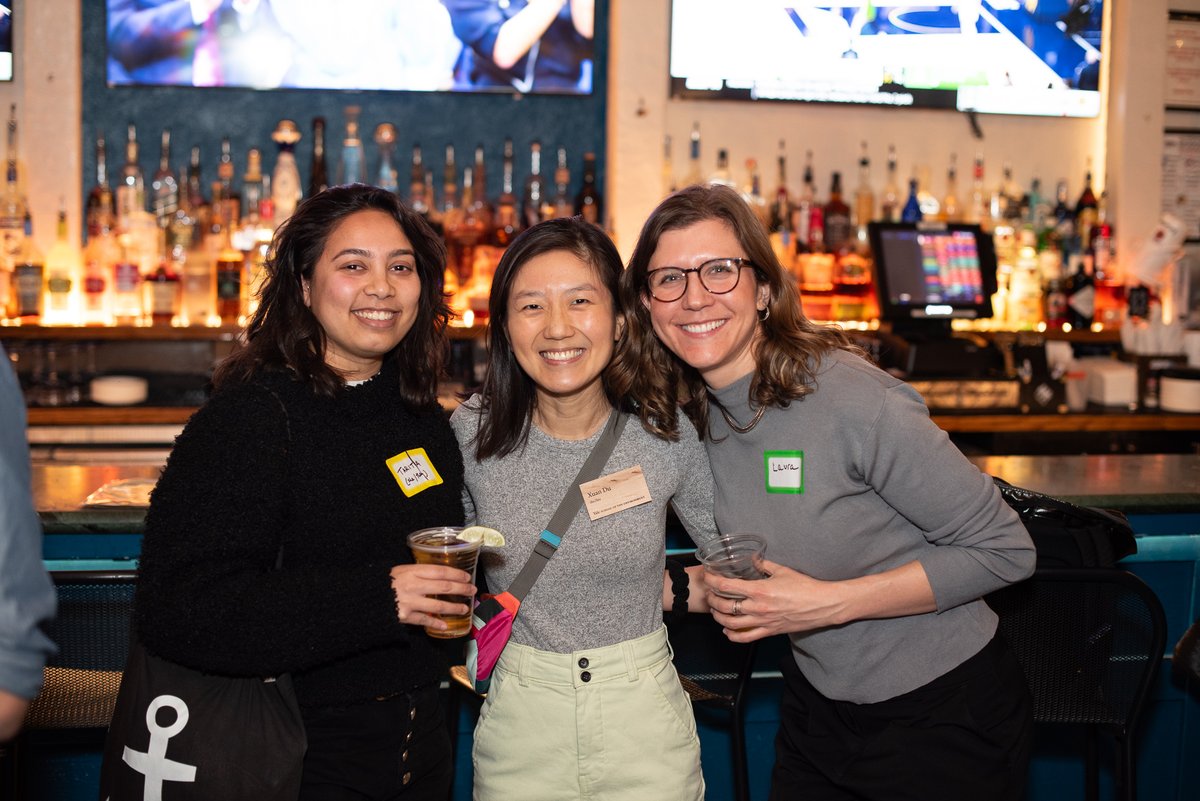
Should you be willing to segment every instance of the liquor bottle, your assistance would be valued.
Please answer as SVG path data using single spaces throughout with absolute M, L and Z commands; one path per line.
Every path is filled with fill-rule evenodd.
M 1124 284 L 1120 276 L 1114 268 L 1113 254 L 1114 230 L 1107 213 L 1107 191 L 1099 196 L 1097 210 L 1097 221 L 1093 227 L 1090 239 L 1093 271 L 1096 293 L 1094 316 L 1094 322 L 1099 323 L 1106 328 L 1112 328 L 1120 325 L 1124 314 Z
M 222 220 L 222 226 L 219 232 L 214 228 L 212 235 L 216 237 L 220 244 L 215 258 L 216 304 L 216 311 L 222 325 L 238 325 L 239 316 L 243 314 L 243 275 L 245 258 L 243 252 L 237 249 L 232 240 L 232 220 Z
M 189 163 L 186 174 L 186 183 L 184 193 L 184 198 L 189 209 L 190 214 L 198 219 L 207 219 L 209 205 L 205 195 L 205 188 L 202 175 L 201 156 L 199 146 L 193 146 L 190 151 Z
M 942 221 L 957 222 L 961 220 L 962 211 L 957 188 L 957 175 L 956 154 L 951 152 L 946 182 L 946 192 L 939 217 Z
M 65 200 L 60 198 L 60 206 L 57 217 L 55 242 L 46 257 L 46 283 L 45 318 L 46 324 L 63 324 L 72 321 L 71 292 L 76 283 L 79 270 L 75 250 L 69 243 L 68 221 Z
M 106 145 L 104 136 L 101 131 L 97 136 L 95 147 L 96 167 L 96 182 L 90 189 L 85 205 L 85 222 L 89 236 L 95 225 L 94 217 L 98 214 L 103 214 L 108 218 L 110 227 L 115 216 L 114 196 L 107 177 L 106 158 Z
M 417 213 L 428 216 L 429 210 L 429 200 L 426 194 L 425 173 L 420 143 L 413 144 L 410 172 L 409 199 L 410 204 Z
M 181 323 L 192 326 L 206 326 L 215 314 L 216 292 L 214 262 L 205 238 L 205 227 L 197 220 L 189 233 L 176 235 L 176 247 L 182 249 L 182 294 Z M 176 262 L 180 260 L 180 253 L 173 251 Z
M 832 173 L 830 196 L 823 209 L 825 246 L 831 253 L 840 254 L 850 249 L 853 244 L 850 208 L 842 199 L 841 173 L 836 171 Z
M 594 153 L 589 152 L 584 154 L 583 161 L 583 173 L 582 184 L 574 200 L 574 213 L 581 216 L 586 221 L 599 226 L 603 218 L 603 203 L 601 194 L 596 184 L 596 158 Z
M 365 172 L 362 140 L 359 134 L 359 115 L 361 111 L 361 107 L 353 105 L 345 107 L 345 132 L 338 172 L 338 184 L 359 183 L 365 182 Z
M 90 217 L 87 245 L 84 252 L 83 303 L 83 323 L 90 325 L 105 325 L 111 323 L 111 309 L 109 301 L 112 282 L 112 271 L 118 256 L 116 240 L 112 227 L 115 223 L 115 216 L 99 206 Z
M 247 153 L 246 171 L 242 178 L 242 194 L 244 206 L 241 230 L 248 232 L 252 232 L 262 223 L 264 194 L 265 190 L 262 169 L 261 151 L 257 148 L 251 147 Z
M 1040 178 L 1035 177 L 1031 180 L 1030 189 L 1027 195 L 1026 206 L 1026 223 L 1036 233 L 1041 236 L 1046 227 L 1050 214 L 1051 209 L 1042 191 Z
M 18 255 L 13 264 L 9 316 L 29 321 L 38 321 L 42 318 L 45 286 L 45 261 L 33 238 L 31 214 L 26 209 L 23 221 L 23 243 Z
M 567 156 L 565 147 L 558 147 L 557 152 L 557 162 L 554 175 L 555 191 L 550 203 L 550 213 L 553 218 L 571 217 L 574 212 L 574 204 L 569 192 L 570 173 L 567 163 Z
M 757 159 L 748 158 L 745 163 L 747 179 L 741 193 L 743 198 L 760 221 L 769 231 L 770 217 L 770 209 L 761 189 L 761 176 L 758 169 Z
M 895 145 L 889 144 L 888 148 L 886 182 L 881 197 L 880 216 L 883 221 L 892 222 L 899 221 L 903 203 L 900 187 L 898 183 L 897 164 Z
M 0 273 L 0 314 L 8 308 L 11 291 L 13 266 L 24 244 L 24 219 L 26 211 L 26 204 L 20 189 L 18 171 L 16 103 L 11 105 L 7 133 L 6 183 L 3 198 L 0 202 Z
M 777 183 L 774 200 L 770 210 L 769 230 L 790 241 L 791 225 L 791 211 L 792 205 L 790 196 L 787 186 L 785 141 L 780 139 L 777 160 Z
M 941 212 L 941 205 L 936 195 L 930 190 L 931 180 L 930 166 L 923 164 L 916 167 L 917 189 L 917 198 L 923 219 L 937 219 Z
M 1090 250 L 1090 238 L 1098 216 L 1098 202 L 1092 187 L 1092 174 L 1089 157 L 1083 189 L 1074 207 L 1076 234 L 1080 239 L 1080 249 L 1085 252 Z
M 452 144 L 446 144 L 443 174 L 443 189 L 441 209 L 444 216 L 452 215 L 458 207 L 457 170 L 455 149 Z M 443 221 L 448 225 L 450 221 Z
M 228 137 L 223 137 L 221 144 L 221 153 L 217 167 L 217 171 L 220 187 L 220 196 L 223 207 L 222 217 L 226 226 L 233 229 L 237 228 L 243 212 L 241 194 L 234 186 L 235 166 L 231 150 L 231 143 Z
M 716 165 L 715 169 L 708 182 L 714 185 L 735 186 L 730 172 L 728 160 L 728 151 L 723 148 L 717 150 Z
M 813 152 L 809 149 L 806 153 L 801 189 L 797 196 L 796 202 L 792 209 L 792 230 L 794 234 L 794 245 L 798 252 L 804 252 L 811 249 L 812 218 L 814 208 L 819 212 L 819 207 L 816 203 L 816 193 L 812 161 L 813 157 Z
M 277 223 L 281 223 L 291 216 L 302 195 L 302 185 L 293 150 L 301 135 L 296 125 L 292 120 L 284 119 L 278 123 L 271 136 L 279 148 L 271 179 L 271 195 Z
M 967 208 L 965 217 L 968 222 L 983 225 L 990 230 L 990 218 L 989 199 L 984 186 L 984 161 L 982 153 L 977 153 L 974 160 L 970 200 Z
M 1073 330 L 1088 330 L 1093 322 L 1095 310 L 1095 285 L 1092 273 L 1091 257 L 1081 253 L 1072 253 L 1068 259 L 1068 265 L 1073 268 L 1065 289 L 1067 298 L 1067 318 Z
M 493 211 L 491 202 L 487 193 L 487 170 L 485 158 L 485 149 L 483 143 L 478 143 L 475 149 L 473 176 L 473 211 L 488 231 L 491 227 Z
M 662 159 L 660 170 L 661 184 L 661 192 L 663 197 L 667 196 L 675 191 L 677 187 L 672 159 L 672 140 L 670 134 L 664 136 Z
M 446 235 L 448 254 L 448 268 L 454 271 L 460 288 L 471 290 L 473 282 L 476 249 L 486 233 L 483 223 L 475 213 L 474 191 L 474 167 L 465 167 L 463 173 L 463 183 L 462 204 L 456 214 L 446 217 Z
M 118 257 L 112 267 L 111 297 L 110 301 L 113 320 L 117 325 L 136 325 L 143 315 L 142 290 L 142 276 L 138 264 L 130 250 L 127 239 L 122 236 L 117 239 Z
M 545 189 L 541 172 L 541 143 L 535 140 L 531 144 L 531 171 L 526 180 L 521 209 L 521 220 L 522 228 L 532 227 L 540 221 L 542 198 Z
M 702 182 L 701 165 L 700 161 L 701 145 L 699 122 L 694 122 L 690 137 L 688 163 L 688 169 L 684 181 L 684 185 L 694 185 Z
M 165 255 L 157 268 L 145 279 L 148 289 L 151 324 L 158 326 L 167 326 L 180 317 L 182 305 L 182 281 L 171 260 Z
M 144 211 L 146 207 L 143 175 L 139 162 L 139 149 L 135 125 L 129 123 L 127 131 L 127 140 L 125 150 L 125 159 L 115 193 L 115 200 L 117 212 L 117 228 L 122 231 L 128 228 L 130 216 L 136 211 Z
M 1078 252 L 1077 231 L 1075 223 L 1075 215 L 1069 204 L 1067 184 L 1066 180 L 1060 180 L 1056 186 L 1056 200 L 1052 211 L 1053 225 L 1053 233 L 1052 238 L 1062 252 L 1064 260 L 1068 259 L 1070 254 Z
M 1029 240 L 1025 239 L 1025 246 L 1018 248 L 1016 258 L 1008 284 L 1006 307 L 1008 325 L 1015 330 L 1029 330 L 1035 328 L 1041 320 L 1044 310 L 1042 290 L 1042 279 L 1036 250 L 1028 245 Z
M 1012 166 L 1006 163 L 1003 167 L 1003 173 L 1002 190 L 1004 195 L 1005 211 L 1004 218 L 1009 225 L 1016 225 L 1022 218 L 1022 207 L 1026 201 L 1020 187 L 1014 179 Z
M 152 178 L 152 209 L 160 228 L 167 229 L 179 205 L 180 195 L 179 182 L 170 165 L 170 150 L 171 134 L 169 129 L 164 128 L 161 137 L 159 166 Z
M 514 157 L 513 142 L 509 137 L 504 140 L 502 155 L 502 183 L 501 192 L 497 200 L 491 239 L 492 245 L 503 248 L 507 246 L 520 230 L 519 214 L 517 210 L 517 201 L 514 190 Z
M 307 194 L 310 197 L 323 191 L 329 187 L 328 171 L 325 153 L 325 130 L 326 122 L 324 116 L 315 116 L 312 123 L 313 137 L 313 150 Z
M 912 223 L 919 222 L 923 219 L 923 215 L 918 198 L 918 180 L 914 178 L 909 180 L 909 193 L 901 213 L 901 221 L 907 223 Z
M 861 152 L 858 164 L 859 170 L 859 181 L 855 194 L 855 213 L 854 224 L 865 234 L 867 224 L 875 219 L 875 198 L 870 179 L 870 162 L 867 141 L 862 141 L 861 146 Z
M 397 135 L 395 126 L 390 123 L 381 123 L 375 129 L 373 139 L 379 149 L 379 167 L 375 184 L 379 187 L 394 193 L 399 193 L 398 172 L 393 162 L 393 154 L 396 144 Z

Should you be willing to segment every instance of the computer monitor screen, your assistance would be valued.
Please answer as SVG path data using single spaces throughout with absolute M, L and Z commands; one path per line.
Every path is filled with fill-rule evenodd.
M 899 334 L 920 333 L 924 334 L 949 333 L 951 319 L 976 319 L 992 317 L 991 296 L 996 290 L 996 258 L 993 240 L 979 225 L 955 223 L 897 223 L 873 222 L 867 227 L 874 256 L 881 317 L 892 323 L 893 331 Z

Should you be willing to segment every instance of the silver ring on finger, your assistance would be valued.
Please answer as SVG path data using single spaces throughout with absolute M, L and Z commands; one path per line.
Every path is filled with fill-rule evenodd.
M 739 616 L 742 614 L 740 606 L 741 602 L 741 599 L 735 599 L 732 609 L 732 616 Z

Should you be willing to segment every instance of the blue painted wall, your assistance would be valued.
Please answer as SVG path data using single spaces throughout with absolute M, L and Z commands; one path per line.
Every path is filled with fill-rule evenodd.
M 345 106 L 361 105 L 360 129 L 366 144 L 368 176 L 376 171 L 379 157 L 370 136 L 377 124 L 388 121 L 398 128 L 396 159 L 402 187 L 406 187 L 412 144 L 421 143 L 426 168 L 433 171 L 439 197 L 446 144 L 454 144 L 459 177 L 481 142 L 486 148 L 488 192 L 494 198 L 500 189 L 502 144 L 506 135 L 514 140 L 516 159 L 515 179 L 518 195 L 529 170 L 529 143 L 537 138 L 544 145 L 543 174 L 553 173 L 553 151 L 565 145 L 572 174 L 572 196 L 581 184 L 583 152 L 597 155 L 597 182 L 603 187 L 608 53 L 608 0 L 596 0 L 594 92 L 589 96 L 436 93 L 385 91 L 356 92 L 333 90 L 267 90 L 107 86 L 105 74 L 105 4 L 99 0 L 82 0 L 82 74 L 83 186 L 85 194 L 95 181 L 95 141 L 98 130 L 105 133 L 110 184 L 123 162 L 127 124 L 137 125 L 142 170 L 148 179 L 158 167 L 160 134 L 163 127 L 172 129 L 172 168 L 178 170 L 195 144 L 201 147 L 202 176 L 207 184 L 215 180 L 222 136 L 231 138 L 238 186 L 245 167 L 247 149 L 258 146 L 264 154 L 264 172 L 274 165 L 276 149 L 269 136 L 281 118 L 295 121 L 305 136 L 295 149 L 303 183 L 306 187 L 312 152 L 311 119 L 323 115 L 327 120 L 326 155 L 331 180 L 336 174 Z

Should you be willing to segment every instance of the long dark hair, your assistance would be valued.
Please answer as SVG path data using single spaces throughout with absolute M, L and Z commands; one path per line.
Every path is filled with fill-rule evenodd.
M 420 287 L 417 315 L 407 335 L 384 359 L 396 359 L 400 369 L 400 392 L 405 402 L 417 406 L 435 403 L 448 345 L 445 330 L 451 313 L 443 293 L 446 252 L 444 244 L 422 217 L 391 192 L 359 183 L 333 187 L 304 200 L 274 234 L 258 307 L 246 328 L 246 344 L 218 366 L 212 379 L 215 387 L 247 381 L 264 368 L 287 368 L 321 395 L 331 396 L 344 386 L 344 378 L 324 362 L 325 332 L 303 298 L 303 282 L 310 279 L 332 231 L 345 219 L 358 211 L 379 210 L 393 217 L 413 246 Z
M 693 185 L 680 190 L 664 199 L 645 222 L 620 285 L 626 327 L 614 365 L 614 388 L 636 400 L 644 426 L 661 436 L 672 437 L 677 425 L 675 408 L 680 405 L 704 438 L 708 430 L 708 390 L 698 371 L 683 362 L 662 344 L 653 331 L 648 305 L 649 297 L 646 281 L 649 264 L 664 233 L 715 219 L 729 226 L 749 260 L 755 265 L 755 279 L 770 288 L 766 319 L 758 322 L 760 338 L 755 351 L 756 369 L 749 392 L 754 405 L 785 406 L 815 389 L 815 369 L 822 353 L 835 349 L 858 350 L 840 328 L 815 324 L 803 314 L 798 289 L 777 258 L 765 228 L 736 190 L 720 185 Z
M 533 258 L 554 251 L 567 251 L 592 267 L 612 298 L 614 314 L 618 314 L 617 301 L 622 262 L 615 245 L 601 229 L 579 217 L 546 220 L 520 233 L 505 250 L 493 277 L 489 301 L 488 360 L 481 392 L 482 402 L 480 427 L 475 441 L 476 459 L 480 461 L 490 457 L 502 457 L 523 446 L 527 440 L 537 396 L 534 382 L 519 365 L 507 333 L 508 303 L 514 281 L 521 267 Z M 611 389 L 608 377 L 609 367 L 602 376 L 602 384 L 608 401 L 616 407 L 618 396 Z

